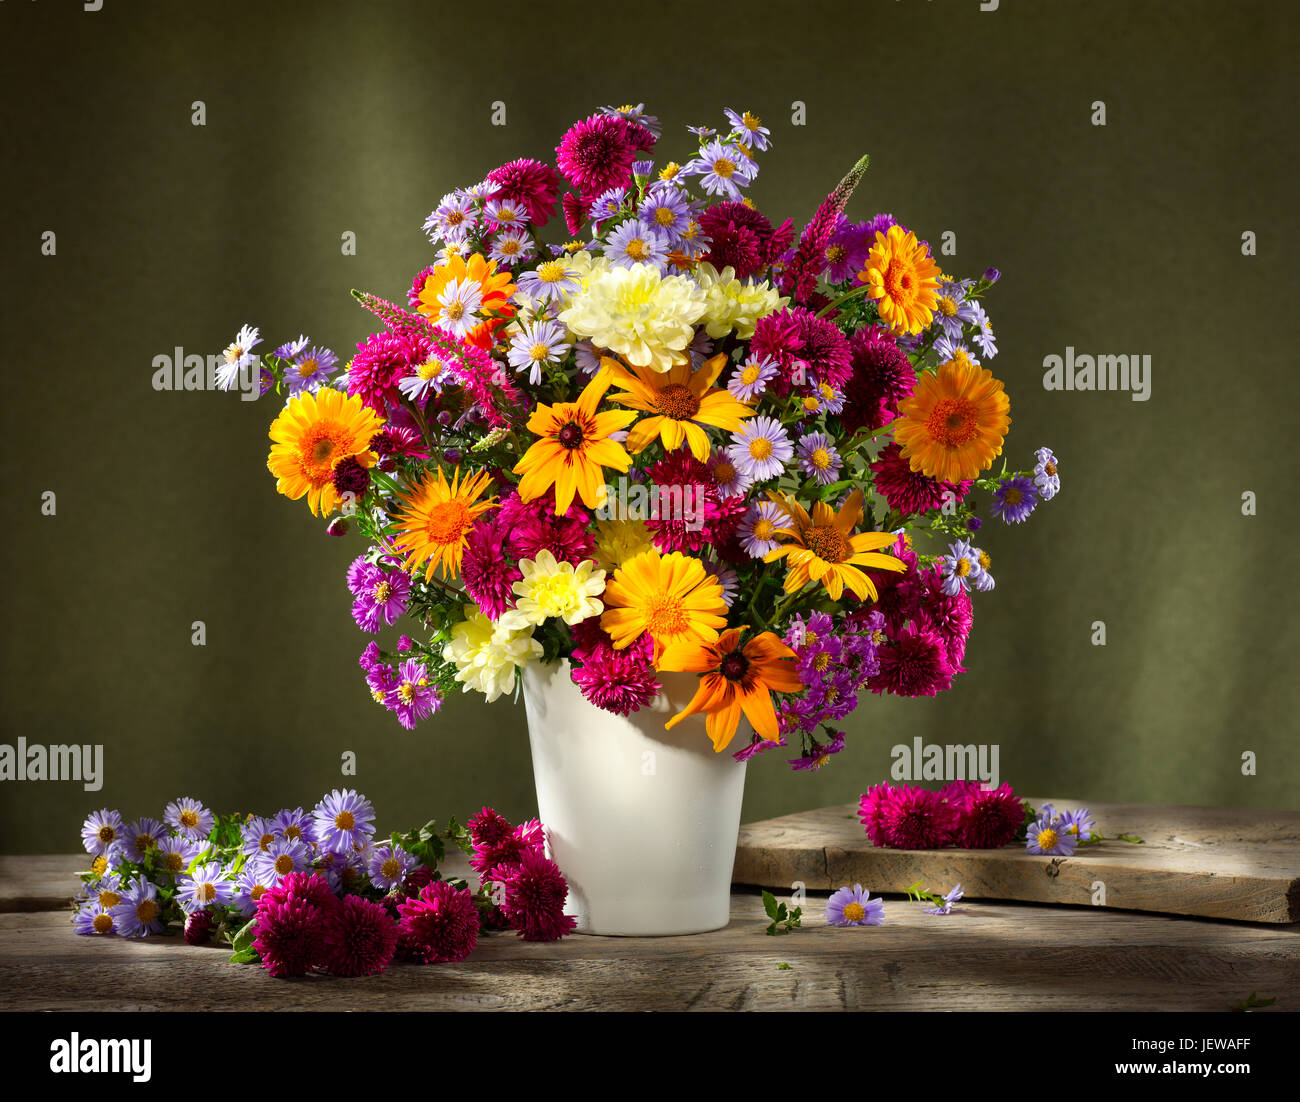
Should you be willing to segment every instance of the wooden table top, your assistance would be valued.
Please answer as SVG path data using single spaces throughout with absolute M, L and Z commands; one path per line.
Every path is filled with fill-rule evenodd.
M 1225 1011 L 1251 994 L 1279 998 L 1278 1011 L 1300 990 L 1300 928 L 1038 904 L 964 902 L 948 917 L 936 917 L 902 898 L 886 896 L 884 926 L 846 929 L 825 926 L 825 893 L 808 893 L 803 928 L 769 937 L 759 894 L 739 888 L 733 895 L 731 924 L 720 932 L 669 938 L 608 938 L 575 935 L 553 944 L 526 943 L 509 932 L 483 938 L 471 958 L 452 965 L 395 965 L 385 975 L 357 980 L 317 976 L 277 981 L 255 965 L 230 965 L 226 949 L 188 947 L 179 936 L 134 940 L 75 936 L 65 906 L 85 857 L 0 857 L 0 1010 L 427 1010 L 950 1010 Z

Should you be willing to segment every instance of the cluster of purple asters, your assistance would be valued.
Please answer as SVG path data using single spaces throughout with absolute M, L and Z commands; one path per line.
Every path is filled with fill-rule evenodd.
M 1040 807 L 1034 822 L 1028 827 L 1026 839 L 1027 853 L 1038 855 L 1071 856 L 1078 846 L 1098 837 L 1095 820 L 1087 808 L 1058 812 L 1052 804 L 1048 803 Z

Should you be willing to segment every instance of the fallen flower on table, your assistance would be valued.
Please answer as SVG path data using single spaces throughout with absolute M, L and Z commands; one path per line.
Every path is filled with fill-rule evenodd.
M 871 899 L 868 890 L 856 883 L 852 888 L 844 886 L 831 895 L 826 906 L 826 920 L 828 925 L 841 927 L 852 926 L 881 925 L 884 921 L 884 906 L 882 898 Z
M 922 887 L 922 882 L 918 880 L 907 888 L 906 892 L 909 898 L 917 902 L 928 902 L 932 905 L 923 909 L 926 914 L 947 915 L 951 913 L 955 903 L 963 898 L 964 893 L 961 882 L 957 884 L 946 894 L 942 896 L 925 891 Z

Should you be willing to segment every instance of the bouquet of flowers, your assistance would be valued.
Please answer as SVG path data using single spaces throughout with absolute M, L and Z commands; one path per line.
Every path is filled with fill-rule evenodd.
M 754 730 L 737 759 L 773 746 L 798 745 L 794 768 L 817 768 L 844 745 L 841 723 L 866 691 L 918 697 L 947 689 L 963 667 L 974 593 L 994 587 L 989 555 L 975 543 L 982 515 L 1017 524 L 1060 489 L 1055 455 L 1040 447 L 1029 469 L 992 471 L 1010 422 L 1006 390 L 984 365 L 998 350 L 983 300 L 1000 273 L 965 279 L 943 271 L 929 245 L 888 213 L 852 222 L 844 209 L 868 167 L 864 156 L 829 194 L 797 237 L 791 219 L 775 225 L 746 195 L 772 136 L 755 115 L 727 110 L 723 128 L 691 127 L 695 145 L 680 162 L 658 158 L 660 125 L 640 107 L 605 108 L 569 128 L 552 164 L 522 158 L 492 169 L 481 182 L 446 194 L 424 223 L 438 259 L 413 277 L 405 306 L 356 290 L 352 295 L 381 322 L 346 365 L 303 335 L 257 357 L 260 333 L 247 325 L 225 353 L 224 387 L 246 380 L 286 400 L 270 428 L 269 468 L 282 495 L 305 500 L 334 536 L 356 529 L 369 544 L 347 570 L 357 626 L 376 635 L 407 613 L 420 628 L 385 649 L 372 640 L 360 658 L 370 693 L 408 729 L 437 711 L 448 691 L 477 691 L 490 701 L 512 692 L 526 663 L 567 660 L 578 689 L 594 705 L 625 716 L 655 699 L 662 671 L 697 673 L 699 691 L 668 725 L 700 713 L 717 752 L 731 745 L 744 716 Z M 544 239 L 562 219 L 566 241 Z

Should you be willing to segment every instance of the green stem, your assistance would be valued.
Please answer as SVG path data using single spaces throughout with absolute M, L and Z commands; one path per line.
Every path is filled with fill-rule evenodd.
M 860 297 L 867 292 L 869 285 L 864 283 L 847 292 L 843 295 L 835 299 L 818 311 L 816 317 L 821 318 L 845 302 L 857 297 Z

